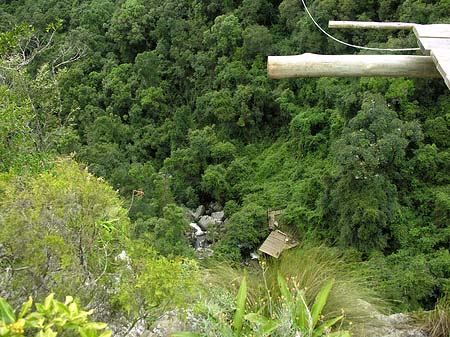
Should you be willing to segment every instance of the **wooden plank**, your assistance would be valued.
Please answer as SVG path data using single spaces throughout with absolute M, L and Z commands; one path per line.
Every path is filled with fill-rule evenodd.
M 383 29 L 388 30 L 399 29 L 412 30 L 415 25 L 414 23 L 394 22 L 375 22 L 353 21 L 329 21 L 328 28 L 346 28 L 369 29 Z
M 421 77 L 436 78 L 440 76 L 431 57 L 427 56 L 401 55 L 320 55 L 307 53 L 307 54 L 288 56 L 269 56 L 267 66 L 269 78 L 275 79 L 305 77 L 367 77 L 374 76 L 397 77 Z
M 436 64 L 437 69 L 443 78 L 448 88 L 450 89 L 450 49 L 446 50 L 442 49 L 438 49 L 436 50 L 432 50 L 431 52 L 431 56 L 434 61 Z
M 440 24 L 422 25 L 416 24 L 418 25 L 414 25 L 413 30 L 417 38 L 450 38 L 450 24 Z
M 284 233 L 278 230 L 274 230 L 276 231 L 271 232 L 259 249 L 260 251 L 276 258 L 278 258 L 283 251 L 290 248 L 294 247 L 298 244 L 290 240 L 288 236 Z
M 430 55 L 430 51 L 432 50 L 441 49 L 446 49 L 450 52 L 450 38 L 420 38 L 419 40 L 418 38 L 419 45 L 422 51 L 425 55 Z
M 285 236 L 281 235 L 279 231 L 274 231 L 270 233 L 270 234 L 259 249 L 261 251 L 276 258 L 278 258 L 281 253 L 284 249 L 285 243 Z

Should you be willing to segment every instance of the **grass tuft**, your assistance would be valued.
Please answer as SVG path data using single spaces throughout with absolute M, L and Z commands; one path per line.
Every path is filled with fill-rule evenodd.
M 450 295 L 447 295 L 439 300 L 434 310 L 427 313 L 424 319 L 425 322 L 422 329 L 426 331 L 429 337 L 450 337 Z

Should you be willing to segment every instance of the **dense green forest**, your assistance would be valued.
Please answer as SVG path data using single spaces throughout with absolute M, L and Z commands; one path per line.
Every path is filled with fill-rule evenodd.
M 196 331 L 203 336 L 306 336 L 299 317 L 288 320 L 282 308 L 305 302 L 305 311 L 318 298 L 331 290 L 324 317 L 341 320 L 315 335 L 329 335 L 329 327 L 339 336 L 365 334 L 352 329 L 352 308 L 365 311 L 354 303 L 359 297 L 397 312 L 445 309 L 450 323 L 450 92 L 441 79 L 376 78 L 336 78 L 268 80 L 266 68 L 267 55 L 368 53 L 331 41 L 314 26 L 299 0 L 0 0 L 0 295 L 17 308 L 30 296 L 42 301 L 51 292 L 61 300 L 67 295 L 76 296 L 82 306 L 94 310 L 94 319 L 108 322 L 118 337 L 142 323 L 149 328 L 159 316 L 175 308 L 204 317 Z M 316 0 L 307 2 L 313 15 L 324 28 L 330 20 L 395 21 L 422 23 L 450 23 L 450 0 Z M 283 210 L 279 222 L 301 245 L 277 260 L 250 261 L 250 253 L 256 251 L 268 234 L 267 209 Z M 219 229 L 207 231 L 212 257 L 200 259 L 192 245 L 189 215 L 201 205 L 224 212 L 226 219 Z M 336 30 L 334 36 L 350 43 L 381 48 L 416 47 L 414 34 L 404 31 Z M 294 278 L 309 272 L 311 277 L 298 286 Z M 349 309 L 348 317 L 338 318 L 340 308 Z M 0 336 L 22 335 L 4 331 L 0 324 Z M 239 324 L 238 313 L 248 312 Z

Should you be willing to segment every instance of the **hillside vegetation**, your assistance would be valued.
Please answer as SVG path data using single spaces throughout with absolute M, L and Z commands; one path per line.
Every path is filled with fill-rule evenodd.
M 357 298 L 377 302 L 379 297 L 394 311 L 432 310 L 438 304 L 448 312 L 450 287 L 450 94 L 442 79 L 368 78 L 268 80 L 266 72 L 266 56 L 307 53 L 334 54 L 364 53 L 327 39 L 312 23 L 299 0 L 17 0 L 0 3 L 0 294 L 16 309 L 31 296 L 41 302 L 51 292 L 61 300 L 67 295 L 77 296 L 82 306 L 95 309 L 94 318 L 111 323 L 117 337 L 141 324 L 148 327 L 164 313 L 175 308 L 200 311 L 209 318 L 202 329 L 224 336 L 226 331 L 288 337 L 302 328 L 285 324 L 292 313 L 277 311 L 289 295 L 311 307 L 318 293 L 330 285 L 331 293 L 324 318 L 338 317 L 340 308 L 354 308 Z M 313 15 L 324 28 L 329 20 L 396 21 L 423 23 L 450 23 L 450 1 L 400 0 L 307 1 Z M 239 271 L 240 264 L 256 251 L 268 234 L 267 209 L 283 210 L 279 221 L 302 245 L 281 260 L 247 264 L 248 272 Z M 207 232 L 214 256 L 200 261 L 186 233 L 190 233 L 188 214 L 200 205 L 220 205 L 227 219 L 217 233 Z M 333 30 L 334 36 L 353 44 L 385 48 L 416 47 L 414 35 L 407 31 Z M 313 274 L 310 284 L 297 284 L 294 278 L 309 265 L 325 263 L 320 251 L 333 262 L 322 276 Z M 242 328 L 225 326 L 239 308 L 238 287 L 247 311 Z M 351 327 L 350 317 L 339 322 L 343 337 Z M 268 326 L 257 313 L 282 323 Z M 211 288 L 197 285 L 204 279 L 211 279 Z M 205 307 L 194 309 L 192 304 L 204 299 Z M 285 291 L 283 277 L 292 296 Z

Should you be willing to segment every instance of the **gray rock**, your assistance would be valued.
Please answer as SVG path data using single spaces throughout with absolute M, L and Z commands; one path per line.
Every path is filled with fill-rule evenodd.
M 198 225 L 204 230 L 208 230 L 209 227 L 213 227 L 217 225 L 217 221 L 212 216 L 204 215 L 203 217 L 202 215 L 198 221 Z
M 199 259 L 202 259 L 212 257 L 214 255 L 214 251 L 210 248 L 197 248 L 196 250 L 196 254 Z
M 222 204 L 221 206 L 218 202 L 214 202 L 209 205 L 209 210 L 212 212 L 218 212 L 223 210 Z
M 220 211 L 216 212 L 213 212 L 211 215 L 211 217 L 218 221 L 223 221 L 224 217 L 224 211 Z
M 185 320 L 182 319 L 181 314 L 178 310 L 173 310 L 168 312 L 167 312 L 158 319 L 150 330 L 143 333 L 140 337 L 170 337 L 173 333 L 177 332 L 186 331 L 195 331 L 198 325 L 197 318 L 189 311 L 186 312 Z
M 364 301 L 360 300 L 360 305 L 371 311 L 370 317 L 366 323 L 354 327 L 353 335 L 356 337 L 360 336 L 381 337 L 428 337 L 422 330 L 415 326 L 412 318 L 406 314 L 401 313 L 389 315 L 383 315 L 370 304 Z
M 195 221 L 198 221 L 202 215 L 203 216 L 205 213 L 206 209 L 204 205 L 199 205 L 196 210 L 192 215 Z

